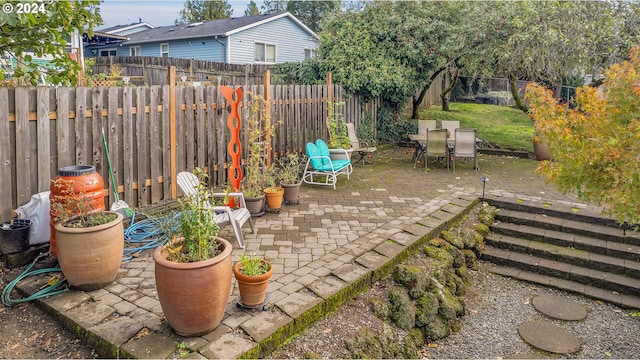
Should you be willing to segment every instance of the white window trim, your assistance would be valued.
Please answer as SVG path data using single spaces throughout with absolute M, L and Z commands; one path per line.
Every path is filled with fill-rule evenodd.
M 273 43 L 264 42 L 254 41 L 254 52 L 253 50 L 254 63 L 261 64 L 275 64 L 277 61 L 277 44 Z M 255 53 L 256 45 L 259 45 L 257 44 L 264 45 L 265 47 L 265 61 L 256 61 L 255 58 Z M 274 62 L 266 61 L 266 46 L 270 46 L 269 45 L 274 47 Z
M 130 46 L 129 49 L 129 56 L 141 56 L 141 48 L 138 44 L 138 46 Z M 136 55 L 132 55 L 132 50 L 135 49 L 136 51 Z
M 304 48 L 305 54 L 308 49 L 310 56 L 309 58 L 313 59 L 314 58 L 317 56 L 317 48 L 313 48 L 309 47 L 308 48 Z M 305 55 L 305 59 L 307 58 Z
M 116 57 L 117 55 L 117 48 L 103 48 L 98 50 L 98 56 L 103 56 L 100 54 L 105 51 L 109 53 L 109 52 L 114 51 L 116 52 Z M 109 56 L 111 55 L 107 55 L 105 56 Z
M 169 54 L 169 43 L 161 43 L 160 46 L 160 57 L 163 57 L 164 55 L 163 50 L 163 46 L 166 45 L 167 50 L 166 52 L 168 58 Z

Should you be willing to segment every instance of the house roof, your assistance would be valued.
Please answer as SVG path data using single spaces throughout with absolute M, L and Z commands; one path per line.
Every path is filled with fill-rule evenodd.
M 149 23 L 145 22 L 139 22 L 130 24 L 122 25 L 118 25 L 103 29 L 97 30 L 103 33 L 110 34 L 118 34 L 124 31 L 126 31 L 134 29 L 139 27 L 154 28 L 155 28 L 155 26 Z M 139 31 L 143 31 L 146 29 L 142 29 Z
M 162 26 L 128 35 L 128 44 L 175 40 L 189 38 L 195 38 L 217 36 L 227 37 L 235 33 L 278 19 L 285 17 L 289 18 L 297 24 L 304 30 L 314 37 L 319 38 L 316 34 L 291 14 L 287 12 L 281 13 L 231 18 L 188 24 Z

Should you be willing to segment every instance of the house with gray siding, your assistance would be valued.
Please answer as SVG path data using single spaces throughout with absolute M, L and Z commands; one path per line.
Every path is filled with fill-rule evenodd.
M 202 60 L 238 64 L 271 64 L 301 61 L 314 55 L 319 43 L 319 37 L 289 12 L 281 13 L 231 18 L 187 24 L 153 27 L 127 34 L 125 39 L 116 44 L 85 43 L 85 55 L 90 57 L 103 56 L 143 56 L 166 57 Z M 117 35 L 124 35 L 120 31 Z

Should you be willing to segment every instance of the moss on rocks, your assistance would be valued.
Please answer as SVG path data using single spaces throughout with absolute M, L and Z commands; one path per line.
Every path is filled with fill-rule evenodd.
M 435 316 L 438 312 L 439 306 L 439 302 L 438 298 L 435 294 L 431 293 L 426 293 L 416 301 L 416 316 L 415 323 L 417 327 L 422 327 L 426 326 L 429 322 L 433 320 Z
M 390 311 L 390 318 L 396 326 L 404 330 L 409 330 L 415 326 L 415 317 L 416 309 L 409 296 L 407 291 L 403 288 L 399 287 L 394 287 L 389 291 Z
M 424 345 L 424 336 L 423 331 L 417 328 L 413 328 L 409 333 L 405 341 L 404 340 L 403 354 L 402 354 L 405 359 L 415 359 L 419 358 L 418 352 L 421 346 Z
M 373 297 L 369 300 L 369 304 L 372 311 L 377 317 L 385 321 L 389 319 L 389 312 L 390 314 L 389 306 L 386 302 L 378 297 Z
M 404 286 L 408 291 L 409 296 L 414 299 L 416 299 L 423 295 L 429 284 L 429 279 L 424 271 L 420 267 L 401 264 L 401 265 L 396 266 L 393 275 L 393 280 Z
M 481 209 L 478 214 L 478 218 L 481 223 L 487 225 L 485 226 L 490 226 L 493 222 L 495 218 L 495 216 L 498 210 L 496 207 L 492 206 L 486 206 Z
M 462 251 L 462 253 L 465 259 L 466 267 L 469 269 L 474 270 L 478 270 L 477 259 L 476 253 L 474 251 L 467 249 L 466 249 Z
M 441 237 L 449 243 L 454 246 L 458 249 L 464 249 L 465 245 L 463 239 L 460 237 L 456 235 L 451 232 L 444 230 L 446 231 L 442 231 L 441 236 Z
M 464 315 L 465 311 L 463 303 L 450 292 L 446 289 L 440 293 L 441 297 L 439 299 L 439 305 L 438 313 L 444 317 L 449 320 L 453 320 L 458 316 Z
M 466 265 L 456 269 L 455 272 L 456 275 L 461 278 L 465 285 L 469 283 L 471 279 L 471 275 L 470 274 L 469 269 Z
M 464 295 L 466 290 L 466 286 L 464 282 L 461 277 L 454 273 L 452 273 L 449 277 L 447 283 L 447 287 L 450 291 L 450 292 L 456 296 L 462 296 Z
M 438 315 L 434 319 L 434 320 L 427 324 L 424 328 L 425 337 L 433 341 L 445 338 L 445 337 L 449 336 L 450 332 L 450 325 L 448 320 L 443 317 Z
M 368 328 L 363 328 L 360 332 L 355 335 L 353 339 L 346 341 L 346 348 L 350 351 L 352 359 L 378 359 L 382 358 L 382 346 L 374 333 Z
M 482 223 L 480 223 L 475 226 L 475 231 L 483 237 L 483 238 L 487 236 L 489 232 L 489 228 L 486 224 Z
M 444 265 L 449 267 L 453 266 L 454 259 L 452 255 L 445 249 L 436 247 L 432 245 L 428 245 L 423 249 L 426 255 L 443 263 Z

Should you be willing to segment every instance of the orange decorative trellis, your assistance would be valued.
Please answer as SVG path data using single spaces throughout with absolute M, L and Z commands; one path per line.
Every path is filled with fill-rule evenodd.
M 227 120 L 227 124 L 231 132 L 229 144 L 228 142 L 227 150 L 231 158 L 231 164 L 228 170 L 228 177 L 234 191 L 239 191 L 242 178 L 242 171 L 240 163 L 242 148 L 239 136 L 241 125 L 241 120 L 238 109 L 243 93 L 242 87 L 237 88 L 235 91 L 231 88 L 223 85 L 221 88 L 222 93 L 225 98 L 231 105 L 230 113 Z

